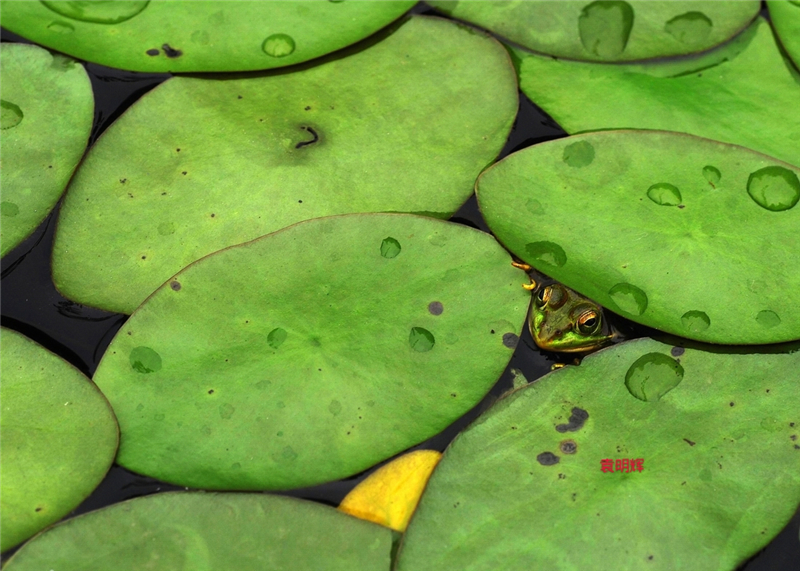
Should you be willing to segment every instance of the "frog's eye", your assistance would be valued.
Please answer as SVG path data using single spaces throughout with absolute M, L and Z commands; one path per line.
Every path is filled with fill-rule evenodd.
M 601 322 L 600 317 L 596 311 L 592 310 L 587 310 L 580 315 L 577 321 L 577 328 L 580 333 L 584 335 L 590 335 L 595 333 L 599 330 Z
M 552 294 L 552 289 L 550 285 L 539 290 L 535 296 L 535 300 L 538 307 L 544 307 L 548 302 Z

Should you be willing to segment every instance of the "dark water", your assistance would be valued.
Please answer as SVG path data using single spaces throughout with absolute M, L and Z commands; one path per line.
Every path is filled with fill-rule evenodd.
M 88 376 L 92 376 L 105 350 L 127 317 L 80 305 L 60 296 L 52 283 L 49 266 L 55 223 L 59 208 L 57 206 L 35 232 L 0 262 L 2 277 L 0 292 L 0 323 L 25 335 L 70 362 Z M 148 74 L 122 71 L 86 62 L 95 97 L 95 115 L 90 144 L 123 112 L 144 94 L 168 78 L 170 74 Z M 535 346 L 526 327 L 517 348 L 506 370 L 488 395 L 472 410 L 439 434 L 411 449 L 432 449 L 443 451 L 457 434 L 513 385 L 511 369 L 520 370 L 530 382 L 549 372 L 553 363 L 570 363 L 574 357 L 542 351 Z M 188 489 L 135 474 L 115 464 L 98 487 L 68 518 L 128 499 L 165 491 Z M 513 129 L 498 159 L 533 144 L 566 136 L 565 132 L 520 91 L 520 107 Z M 742 567 L 740 571 L 796 571 L 800 566 L 800 509 L 789 524 L 768 546 Z M 283 493 L 336 506 L 349 491 L 380 465 L 348 479 Z M 479 212 L 474 194 L 452 217 L 452 221 L 489 231 Z M 650 329 L 626 321 L 620 324 L 628 339 L 650 335 Z M 2 41 L 25 42 L 23 38 L 2 29 Z M 411 12 L 439 15 L 422 2 Z M 1 558 L 5 560 L 16 550 L 8 550 Z

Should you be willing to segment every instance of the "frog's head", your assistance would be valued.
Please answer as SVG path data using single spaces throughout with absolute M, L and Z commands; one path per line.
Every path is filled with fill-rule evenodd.
M 537 346 L 546 350 L 564 352 L 585 352 L 597 349 L 612 342 L 616 334 L 605 318 L 601 307 L 574 291 L 558 283 L 552 283 L 548 285 L 540 284 L 533 292 L 533 302 L 529 322 L 530 330 Z

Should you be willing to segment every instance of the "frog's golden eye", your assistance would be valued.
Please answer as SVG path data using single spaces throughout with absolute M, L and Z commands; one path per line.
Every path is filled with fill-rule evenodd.
M 552 294 L 552 289 L 550 285 L 539 290 L 535 296 L 535 300 L 538 307 L 544 307 L 548 302 Z
M 599 314 L 593 310 L 587 310 L 578 317 L 577 324 L 577 328 L 580 333 L 584 335 L 590 335 L 595 333 L 599 330 L 601 322 Z

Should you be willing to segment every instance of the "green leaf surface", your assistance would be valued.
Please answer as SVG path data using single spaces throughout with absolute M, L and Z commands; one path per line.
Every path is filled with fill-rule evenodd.
M 4 255 L 20 243 L 41 223 L 60 197 L 85 149 L 92 125 L 94 105 L 91 84 L 83 66 L 69 58 L 32 45 L 3 43 L 0 49 L 0 120 L 2 131 L 2 197 L 0 201 L 0 255 Z
M 759 1 L 677 1 L 663 2 L 641 1 L 564 2 L 520 0 L 512 1 L 445 1 L 428 2 L 434 7 L 453 17 L 477 24 L 534 51 L 572 59 L 592 61 L 628 61 L 701 52 L 726 41 L 747 26 L 758 13 L 760 6 Z
M 796 0 L 768 0 L 767 4 L 774 29 L 786 51 L 793 61 L 796 67 L 800 68 L 800 3 Z
M 390 566 L 391 530 L 341 513 L 330 507 L 294 498 L 257 494 L 186 493 L 178 492 L 159 494 L 127 501 L 68 520 L 39 535 L 16 553 L 3 568 L 8 571 L 55 569 L 62 571 L 103 571 L 119 569 L 160 571 L 230 569 L 245 571 L 278 571 L 324 569 L 332 571 L 388 571 Z
M 724 344 L 765 344 L 800 338 L 800 269 L 794 261 L 800 246 L 800 186 L 800 169 L 746 149 L 678 133 L 649 131 L 608 131 L 574 136 L 530 147 L 506 158 L 483 173 L 476 184 L 480 208 L 491 230 L 515 255 L 600 304 L 632 320 L 685 337 Z
M 283 1 L 256 2 L 159 0 L 141 1 L 103 0 L 99 1 L 4 1 L 0 3 L 4 27 L 28 39 L 84 60 L 133 71 L 162 72 L 246 71 L 282 67 L 310 60 L 352 44 L 374 33 L 399 17 L 413 5 L 414 1 L 325 1 L 305 2 Z
M 93 379 L 111 402 L 122 428 L 118 464 L 171 483 L 208 489 L 287 489 L 348 477 L 437 433 L 473 407 L 493 386 L 515 349 L 530 297 L 520 286 L 525 274 L 511 266 L 510 257 L 491 236 L 461 225 L 412 215 L 368 213 L 307 221 L 243 245 L 228 248 L 187 267 L 155 292 L 127 321 L 108 348 Z M 390 258 L 381 247 L 389 239 L 397 243 L 400 253 Z
M 521 90 L 570 134 L 588 131 L 625 128 L 671 130 L 745 146 L 800 167 L 800 76 L 781 55 L 768 23 L 760 17 L 754 24 L 732 41 L 710 52 L 673 61 L 621 65 L 560 61 L 511 48 L 517 64 Z
M 398 571 L 457 571 L 546 569 L 564 571 L 592 569 L 653 570 L 695 569 L 731 571 L 775 537 L 791 517 L 800 501 L 800 421 L 799 346 L 775 346 L 758 354 L 734 350 L 673 347 L 644 338 L 588 355 L 579 367 L 567 366 L 501 400 L 452 443 L 434 472 L 404 538 L 397 567 Z M 641 471 L 617 470 L 617 460 L 642 459 Z M 626 382 L 649 390 L 649 400 L 643 401 L 627 389 Z M 603 459 L 612 460 L 613 473 L 601 470 Z
M 54 282 L 65 296 L 88 305 L 129 314 L 166 279 L 196 259 L 227 246 L 247 241 L 305 219 L 354 212 L 397 211 L 448 217 L 469 197 L 477 174 L 500 152 L 514 119 L 518 101 L 514 72 L 506 51 L 492 38 L 441 19 L 414 17 L 381 42 L 364 51 L 305 70 L 240 79 L 172 78 L 146 95 L 112 126 L 91 150 L 71 186 L 61 210 L 53 257 Z
M 112 463 L 118 445 L 118 428 L 109 404 L 89 379 L 65 361 L 20 334 L 7 329 L 0 329 L 0 356 L 2 360 L 2 381 L 0 387 L 2 446 L 0 457 L 0 550 L 11 548 L 66 515 L 90 494 L 103 478 Z

